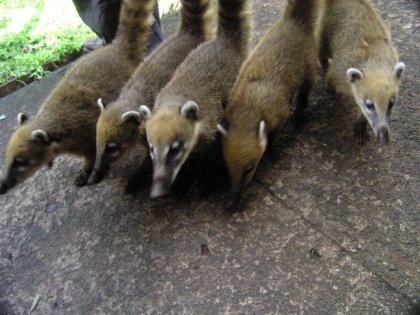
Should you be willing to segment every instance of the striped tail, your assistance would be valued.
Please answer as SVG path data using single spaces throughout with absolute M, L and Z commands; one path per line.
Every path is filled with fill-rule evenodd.
M 248 46 L 250 35 L 251 24 L 250 17 L 250 12 L 248 8 L 249 5 L 248 0 L 219 0 L 218 17 L 218 28 L 217 32 L 219 37 L 225 38 L 232 42 L 240 52 L 245 52 Z
M 137 64 L 142 60 L 144 51 L 146 49 L 151 29 L 151 16 L 152 16 L 154 0 L 123 0 L 120 13 L 117 33 L 115 38 L 112 43 L 122 48 L 122 50 L 128 54 L 128 58 Z
M 180 31 L 186 32 L 192 35 L 205 38 L 207 37 L 209 17 L 209 7 L 210 5 L 209 0 L 181 0 L 182 5 L 181 10 L 181 18 Z

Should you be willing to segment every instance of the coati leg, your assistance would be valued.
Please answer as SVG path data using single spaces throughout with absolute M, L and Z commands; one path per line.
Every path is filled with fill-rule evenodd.
M 133 194 L 138 190 L 139 186 L 144 179 L 145 176 L 150 175 L 152 174 L 153 170 L 153 164 L 149 152 L 147 152 L 147 154 L 141 164 L 134 173 L 129 179 L 126 186 L 125 191 L 128 194 Z
M 79 187 L 85 186 L 93 170 L 95 161 L 95 154 L 89 154 L 91 155 L 85 157 L 84 162 L 84 167 L 80 174 L 76 177 L 75 181 L 75 185 Z
M 305 79 L 300 86 L 297 92 L 295 101 L 296 105 L 295 111 L 294 115 L 296 120 L 300 121 L 302 120 L 304 111 L 307 106 L 308 102 L 309 95 L 313 85 L 313 81 L 310 79 Z
M 353 128 L 356 139 L 358 145 L 363 146 L 368 140 L 369 139 L 367 129 L 367 121 L 363 114 L 360 114 L 355 123 Z

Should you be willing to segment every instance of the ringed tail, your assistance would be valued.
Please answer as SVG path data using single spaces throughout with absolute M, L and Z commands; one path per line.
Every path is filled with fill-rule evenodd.
M 123 51 L 127 53 L 129 59 L 138 64 L 142 60 L 144 51 L 146 50 L 148 40 L 151 29 L 151 25 L 154 0 L 123 0 L 120 11 L 118 28 L 116 36 L 112 43 L 121 47 Z
M 247 49 L 249 41 L 251 26 L 249 4 L 249 0 L 219 0 L 217 33 L 218 37 L 226 38 L 233 43 L 240 52 L 244 53 Z
M 311 31 L 315 29 L 317 21 L 318 16 L 320 12 L 323 0 L 287 0 L 284 12 L 284 18 L 294 20 L 300 24 L 306 27 Z
M 207 27 L 209 18 L 209 14 L 210 0 L 181 0 L 181 16 L 180 31 L 188 33 L 192 35 L 205 38 L 208 31 Z

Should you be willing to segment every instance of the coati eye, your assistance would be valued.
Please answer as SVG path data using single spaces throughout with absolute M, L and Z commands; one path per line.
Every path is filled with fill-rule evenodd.
M 114 142 L 108 142 L 106 146 L 106 152 L 112 156 L 115 157 L 119 154 L 120 150 L 120 145 Z
M 375 108 L 374 103 L 370 100 L 366 100 L 365 103 L 366 107 L 369 111 L 373 111 Z
M 388 109 L 389 111 L 393 108 L 394 104 L 394 100 L 390 100 L 389 103 Z
M 15 158 L 13 162 L 13 165 L 16 166 L 22 166 L 26 164 L 27 164 L 27 163 L 26 159 L 18 157 L 19 158 Z
M 169 153 L 171 155 L 176 155 L 182 150 L 183 146 L 183 142 L 179 141 L 174 141 L 176 142 L 173 142 L 170 148 Z

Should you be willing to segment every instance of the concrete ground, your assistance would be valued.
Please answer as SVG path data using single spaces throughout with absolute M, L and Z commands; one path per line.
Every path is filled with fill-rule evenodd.
M 327 94 L 321 78 L 313 92 L 306 115 L 308 122 L 298 130 L 290 123 L 281 131 L 248 190 L 243 212 L 228 216 L 222 210 L 227 184 L 221 185 L 219 192 L 204 197 L 193 187 L 164 200 L 153 202 L 149 200 L 146 186 L 135 197 L 124 195 L 125 177 L 130 169 L 130 162 L 118 165 L 110 178 L 95 186 L 78 189 L 72 185 L 80 166 L 79 161 L 66 157 L 60 158 L 51 170 L 43 169 L 30 179 L 0 198 L 0 314 L 28 314 L 36 295 L 40 299 L 32 314 L 359 314 L 408 314 L 420 300 L 420 228 L 419 188 L 420 140 L 419 131 L 420 71 L 420 6 L 416 0 L 377 0 L 377 4 L 385 21 L 390 25 L 395 43 L 407 68 L 401 87 L 401 95 L 393 114 L 391 146 L 384 147 L 372 140 L 366 147 L 356 147 L 350 128 L 354 117 L 354 107 L 348 99 L 339 99 Z M 64 73 L 65 68 L 0 100 L 0 113 L 8 117 L 0 122 L 0 153 L 3 158 L 6 144 L 15 126 L 17 112 L 35 113 L 43 100 Z M 254 44 L 280 14 L 280 0 L 255 0 L 255 23 Z M 164 21 L 171 27 L 172 17 Z

